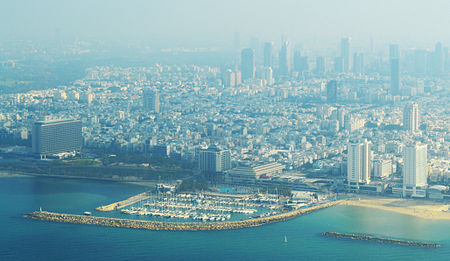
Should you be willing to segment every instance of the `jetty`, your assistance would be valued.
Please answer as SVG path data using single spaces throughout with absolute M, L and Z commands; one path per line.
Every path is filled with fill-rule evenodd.
M 431 248 L 436 248 L 440 247 L 440 245 L 435 243 L 421 242 L 416 241 L 402 240 L 389 238 L 370 236 L 372 235 L 358 234 L 350 234 L 335 232 L 323 232 L 322 235 L 330 237 L 343 238 L 356 240 L 360 240 L 375 241 L 385 243 L 399 244 L 402 245 L 415 246 Z
M 153 230 L 180 231 L 193 231 L 216 230 L 220 230 L 235 229 L 259 226 L 287 220 L 303 215 L 341 203 L 341 200 L 339 200 L 307 208 L 295 210 L 266 217 L 245 219 L 246 220 L 217 222 L 209 222 L 205 223 L 201 222 L 170 222 L 152 221 L 125 219 L 102 217 L 80 215 L 48 212 L 46 211 L 37 211 L 26 214 L 24 214 L 24 217 L 38 220 L 59 222 L 96 225 L 101 226 L 118 227 Z
M 126 207 L 137 203 L 143 200 L 150 198 L 150 196 L 148 192 L 143 192 L 143 193 L 136 195 L 124 200 L 116 202 L 113 203 L 108 205 L 102 206 L 95 208 L 95 210 L 105 212 L 112 211 Z

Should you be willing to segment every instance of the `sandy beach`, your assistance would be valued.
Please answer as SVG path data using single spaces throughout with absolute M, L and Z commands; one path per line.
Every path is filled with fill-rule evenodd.
M 356 199 L 352 200 L 347 200 L 341 204 L 347 205 L 365 207 L 378 209 L 382 210 L 395 212 L 397 213 L 415 216 L 420 218 L 429 219 L 450 220 L 450 204 L 443 204 L 431 201 L 425 200 L 406 199 L 394 198 L 375 198 L 365 199 L 361 198 L 360 200 Z
M 0 172 L 0 178 L 15 177 L 31 177 L 30 175 L 20 174 L 14 173 L 4 172 Z

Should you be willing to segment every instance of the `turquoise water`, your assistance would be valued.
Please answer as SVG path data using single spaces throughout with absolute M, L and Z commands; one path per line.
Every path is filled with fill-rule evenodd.
M 145 191 L 143 187 L 130 185 L 104 182 L 42 178 L 0 178 L 0 260 L 159 260 L 163 259 L 178 260 L 352 260 L 450 260 L 450 221 L 426 220 L 404 215 L 377 210 L 347 206 L 338 206 L 326 209 L 285 222 L 260 227 L 227 231 L 183 232 L 161 232 L 60 223 L 47 222 L 25 219 L 20 215 L 41 208 L 45 210 L 80 214 L 85 211 L 92 211 L 94 207 L 127 197 Z M 367 233 L 397 238 L 435 242 L 442 244 L 442 248 L 432 249 L 359 241 L 342 240 L 322 237 L 320 232 L 331 231 L 354 233 Z M 289 243 L 283 243 L 285 234 Z

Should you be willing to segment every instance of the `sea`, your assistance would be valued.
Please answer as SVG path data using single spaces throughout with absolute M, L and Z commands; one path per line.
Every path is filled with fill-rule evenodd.
M 111 203 L 145 191 L 145 187 L 135 185 L 110 182 L 70 179 L 23 177 L 0 178 L 0 260 L 187 260 L 376 260 L 450 260 L 450 221 L 426 219 L 368 208 L 338 205 L 287 221 L 258 227 L 224 231 L 183 232 L 155 231 L 76 224 L 48 222 L 23 218 L 23 214 L 40 209 L 58 212 L 81 214 L 85 211 L 91 211 L 93 215 L 100 214 L 92 210 L 97 206 Z M 326 231 L 349 233 L 362 233 L 391 238 L 432 242 L 442 244 L 441 248 L 425 248 L 367 241 L 360 241 L 322 237 L 321 233 Z

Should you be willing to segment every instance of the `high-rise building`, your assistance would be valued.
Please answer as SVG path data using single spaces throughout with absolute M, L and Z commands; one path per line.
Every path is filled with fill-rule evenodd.
M 82 142 L 82 134 L 81 127 L 82 129 L 81 121 L 77 120 L 64 119 L 60 120 L 38 121 L 34 123 L 32 133 L 32 149 L 33 153 L 38 154 L 42 157 L 49 155 L 53 155 L 66 152 L 75 152 L 81 150 Z
M 436 43 L 434 52 L 432 54 L 430 68 L 431 66 L 430 70 L 432 75 L 437 75 L 437 76 L 441 75 L 444 71 L 444 53 L 442 45 L 439 41 L 438 43 Z
M 342 57 L 336 57 L 334 60 L 334 71 L 337 73 L 342 73 L 343 71 L 344 66 L 344 62 Z
M 255 75 L 255 57 L 254 50 L 250 48 L 247 48 L 242 50 L 241 55 L 241 63 L 242 81 L 251 80 L 253 80 Z
M 148 110 L 153 112 L 158 113 L 160 112 L 159 103 L 159 94 L 156 90 L 148 89 L 144 89 L 143 92 L 143 107 Z
M 419 128 L 420 116 L 418 104 L 413 102 L 410 102 L 405 106 L 403 114 L 403 125 L 404 129 L 413 132 L 417 131 Z
M 423 76 L 426 74 L 427 70 L 427 51 L 425 50 L 415 50 L 414 53 L 414 72 L 416 76 Z
M 371 160 L 371 143 L 366 140 L 359 142 L 350 142 L 347 147 L 348 151 L 347 166 L 347 180 L 349 188 L 358 190 L 360 185 L 367 184 L 370 182 Z
M 266 42 L 264 45 L 264 66 L 267 67 L 272 67 L 273 69 L 273 48 L 274 50 L 273 43 L 271 42 Z
M 336 80 L 332 80 L 328 82 L 326 86 L 327 100 L 328 103 L 336 103 L 337 101 L 337 82 Z
M 236 84 L 236 76 L 235 72 L 234 72 L 230 69 L 227 69 L 223 75 L 223 85 L 226 87 L 234 87 Z
M 301 53 L 299 52 L 295 52 L 294 55 L 294 70 L 298 72 L 308 71 L 309 69 L 307 58 L 307 56 L 301 56 Z
M 199 169 L 204 172 L 211 172 L 209 173 L 222 172 L 231 169 L 231 155 L 229 150 L 222 150 L 216 147 L 211 147 L 204 150 L 199 151 Z
M 352 38 L 347 37 L 341 39 L 341 56 L 343 59 L 343 66 L 344 64 L 343 71 L 345 72 L 349 72 L 351 67 L 350 47 L 351 39 Z
M 284 76 L 289 75 L 290 71 L 290 43 L 287 41 L 285 41 L 282 46 L 279 55 L 279 74 Z
M 396 44 L 391 44 L 390 47 L 390 68 L 391 74 L 390 72 L 391 78 L 391 93 L 395 95 L 399 94 L 400 88 L 400 65 L 399 61 L 400 57 L 399 52 L 399 46 Z
M 364 55 L 361 53 L 354 53 L 353 64 L 353 72 L 360 75 L 364 74 Z
M 316 71 L 315 69 L 316 74 L 325 74 L 326 70 L 325 64 L 326 62 L 325 57 L 321 56 L 317 56 L 316 59 Z
M 404 164 L 403 169 L 403 196 L 417 196 L 424 197 L 425 193 L 422 187 L 427 185 L 427 144 L 410 143 L 405 146 L 404 150 L 403 161 Z

